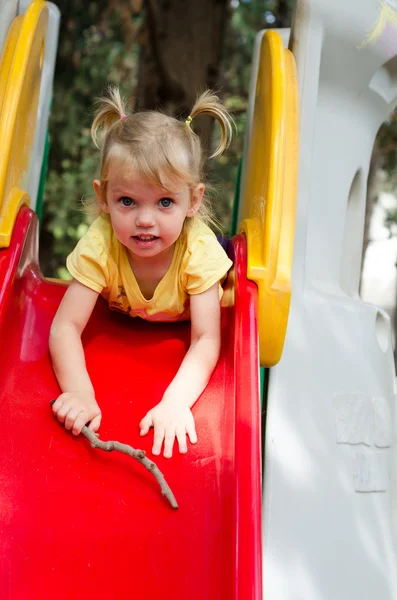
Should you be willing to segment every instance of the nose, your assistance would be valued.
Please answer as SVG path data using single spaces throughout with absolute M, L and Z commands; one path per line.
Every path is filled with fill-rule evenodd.
M 136 222 L 136 226 L 143 228 L 150 228 L 155 225 L 155 221 L 154 217 L 153 212 L 149 207 L 142 207 L 137 211 Z

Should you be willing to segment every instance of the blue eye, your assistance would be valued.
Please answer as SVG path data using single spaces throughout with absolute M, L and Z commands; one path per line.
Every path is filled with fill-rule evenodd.
M 131 198 L 127 197 L 121 197 L 119 200 L 120 204 L 123 206 L 127 207 L 132 206 L 133 202 L 133 201 Z
M 173 200 L 169 198 L 162 198 L 159 202 L 160 206 L 164 208 L 168 208 L 173 204 Z

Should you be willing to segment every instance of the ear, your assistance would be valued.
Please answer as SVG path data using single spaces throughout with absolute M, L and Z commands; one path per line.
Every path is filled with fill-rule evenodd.
M 109 213 L 109 209 L 107 203 L 103 198 L 102 190 L 100 181 L 98 180 L 94 180 L 93 183 L 93 188 L 95 192 L 98 203 L 102 211 L 106 213 Z
M 192 217 L 196 215 L 200 207 L 204 193 L 205 189 L 205 185 L 203 183 L 199 183 L 196 187 L 192 192 L 190 207 L 187 213 L 187 217 Z

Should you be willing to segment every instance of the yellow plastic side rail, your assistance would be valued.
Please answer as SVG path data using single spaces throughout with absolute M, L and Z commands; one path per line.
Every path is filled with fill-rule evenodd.
M 291 296 L 291 272 L 294 237 L 297 188 L 299 129 L 298 98 L 298 87 L 295 62 L 292 53 L 284 48 L 279 34 L 270 30 L 264 34 L 261 45 L 255 102 L 242 211 L 243 220 L 238 229 L 246 234 L 248 251 L 248 277 L 258 285 L 258 313 L 260 360 L 262 366 L 272 367 L 280 360 L 285 339 Z
M 1 145 L 0 176 L 0 249 L 9 245 L 16 217 L 22 204 L 29 204 L 30 200 L 26 191 L 30 156 L 33 146 L 37 114 L 45 40 L 48 22 L 48 10 L 44 0 L 32 0 L 24 16 L 17 17 L 11 25 L 1 58 L 0 67 L 0 141 Z

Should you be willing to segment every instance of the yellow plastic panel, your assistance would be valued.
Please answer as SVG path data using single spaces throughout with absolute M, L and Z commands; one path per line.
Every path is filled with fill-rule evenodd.
M 29 204 L 29 196 L 22 191 L 26 189 L 30 155 L 33 147 L 37 113 L 45 39 L 48 22 L 48 10 L 44 0 L 33 0 L 23 17 L 17 17 L 10 28 L 0 65 L 0 81 L 2 85 L 0 123 L 1 156 L 0 167 L 0 247 L 8 247 L 17 213 L 21 204 Z
M 255 103 L 248 159 L 248 164 L 242 211 L 243 220 L 238 229 L 246 234 L 248 250 L 248 277 L 258 285 L 258 312 L 260 356 L 261 366 L 274 366 L 281 358 L 287 327 L 291 293 L 291 272 L 294 237 L 297 187 L 299 134 L 298 87 L 295 62 L 292 53 L 284 48 L 279 34 L 270 30 L 264 34 L 261 45 Z
M 17 16 L 12 23 L 8 32 L 8 33 L 3 50 L 0 67 L 0 115 L 2 109 L 3 103 L 13 59 L 23 20 L 23 16 Z

